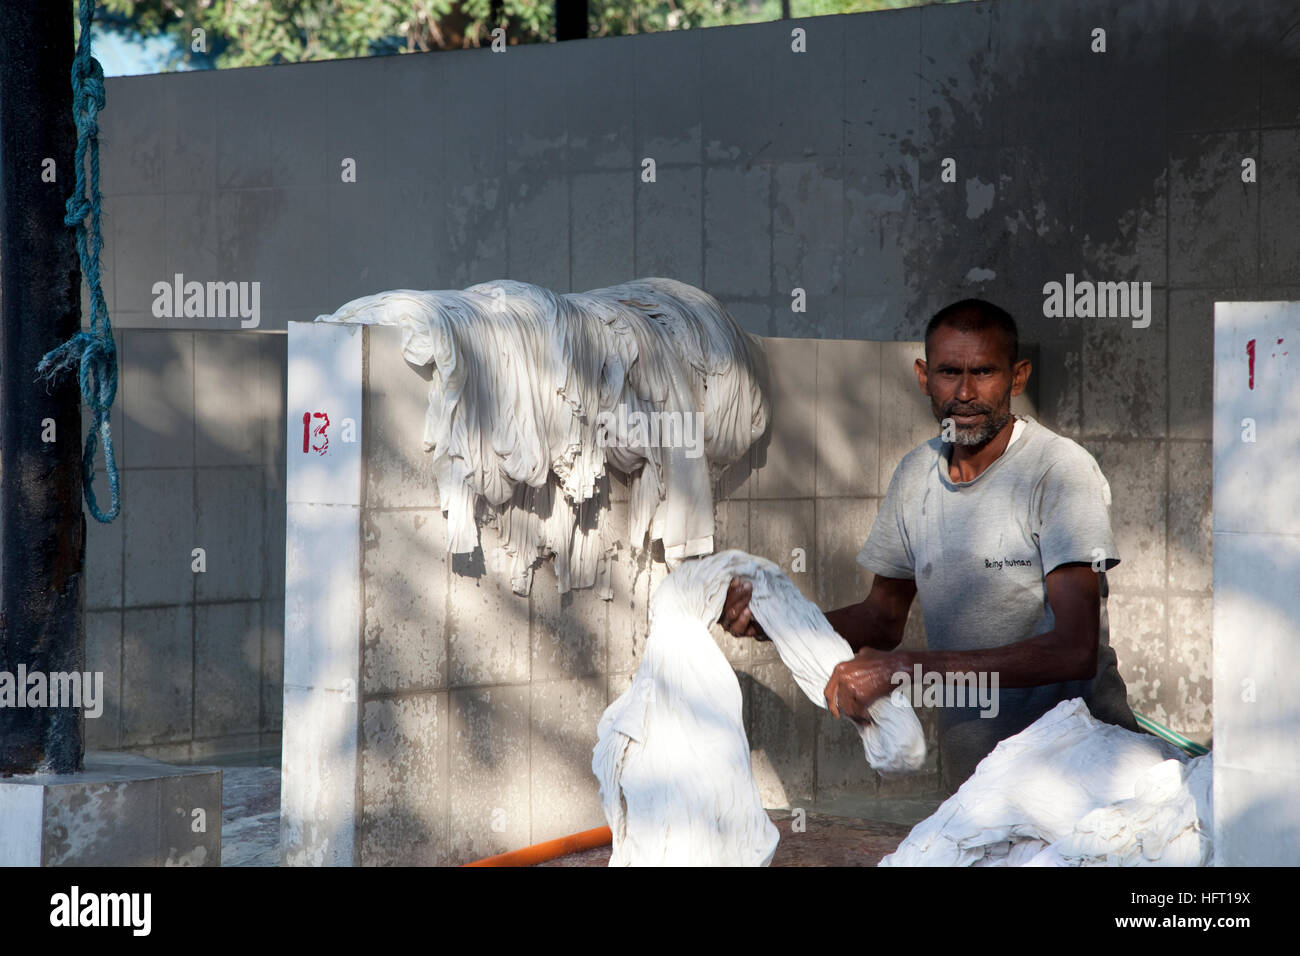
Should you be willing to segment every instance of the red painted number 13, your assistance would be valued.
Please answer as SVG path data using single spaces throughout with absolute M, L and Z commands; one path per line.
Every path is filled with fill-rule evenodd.
M 324 433 L 330 424 L 328 414 L 321 412 L 311 413 L 305 411 L 302 418 L 303 426 L 303 453 L 314 451 L 324 456 L 328 447 L 329 439 Z M 323 420 L 313 428 L 311 424 L 312 418 Z M 314 440 L 319 438 L 319 444 Z

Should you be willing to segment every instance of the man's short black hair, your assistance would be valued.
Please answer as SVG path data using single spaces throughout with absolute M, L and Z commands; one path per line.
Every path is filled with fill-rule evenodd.
M 949 327 L 959 331 L 980 333 L 990 329 L 996 329 L 1005 343 L 1009 358 L 1009 363 L 1013 368 L 1018 358 L 1019 344 L 1017 325 L 1011 315 L 992 303 L 976 298 L 967 298 L 948 305 L 935 314 L 928 323 L 925 334 L 926 358 L 929 362 L 929 345 L 932 335 L 941 327 Z

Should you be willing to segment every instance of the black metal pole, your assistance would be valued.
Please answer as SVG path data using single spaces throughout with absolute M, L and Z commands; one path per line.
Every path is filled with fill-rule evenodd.
M 64 225 L 65 202 L 75 183 L 75 147 L 70 72 L 74 49 L 73 8 L 68 0 L 7 0 L 0 18 L 0 507 L 2 562 L 0 566 L 0 682 L 8 673 L 15 698 L 0 707 L 0 773 L 74 772 L 83 766 L 82 710 L 52 707 L 50 676 L 84 671 L 83 578 L 85 539 L 81 476 L 80 393 L 73 375 L 48 388 L 36 382 L 36 365 L 44 355 L 80 330 L 80 271 L 72 230 Z M 45 675 L 47 706 L 26 706 L 38 702 L 36 679 L 14 686 L 24 673 Z M 47 180 L 52 159 L 55 181 Z
M 588 34 L 588 0 L 556 0 L 555 4 L 556 26 L 556 41 L 562 41 L 586 38 Z

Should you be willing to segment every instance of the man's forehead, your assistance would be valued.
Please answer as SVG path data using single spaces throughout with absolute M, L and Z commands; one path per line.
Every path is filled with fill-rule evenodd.
M 967 331 L 944 327 L 936 330 L 930 344 L 930 361 L 937 364 L 941 362 L 959 362 L 965 364 L 973 362 L 988 362 L 995 365 L 1000 364 L 1002 348 L 1001 336 L 995 328 L 981 331 Z

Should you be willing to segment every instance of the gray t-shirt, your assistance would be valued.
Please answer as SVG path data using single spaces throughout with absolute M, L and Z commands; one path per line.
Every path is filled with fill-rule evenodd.
M 1054 629 L 1055 619 L 1046 594 L 1045 575 L 1063 563 L 1104 561 L 1106 571 L 1120 563 L 1109 520 L 1110 487 L 1092 455 L 1076 443 L 1027 418 L 1016 421 L 1015 437 L 1000 457 L 971 482 L 954 482 L 949 477 L 952 445 L 937 437 L 907 453 L 895 471 L 870 534 L 857 558 L 860 564 L 882 577 L 915 579 L 924 617 L 928 647 L 933 650 L 978 650 L 1017 642 Z M 939 715 L 941 764 L 948 789 L 955 789 L 1000 740 L 1018 733 L 1062 700 L 1082 696 L 1096 718 L 1138 731 L 1109 642 L 1105 577 L 1102 572 L 1098 667 L 1093 679 L 1022 688 L 1000 688 L 997 717 L 981 717 L 978 706 L 940 708 Z

